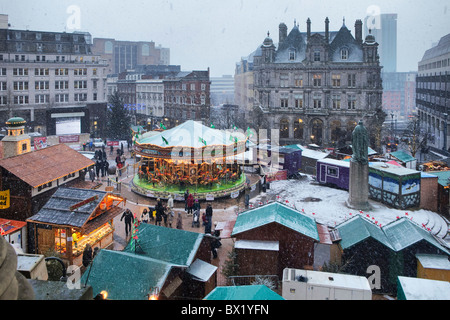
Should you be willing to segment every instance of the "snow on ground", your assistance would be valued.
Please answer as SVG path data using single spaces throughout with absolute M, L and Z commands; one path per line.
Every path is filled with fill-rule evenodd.
M 333 227 L 358 214 L 362 215 L 376 224 L 381 227 L 401 217 L 407 217 L 420 226 L 441 238 L 443 238 L 447 235 L 448 225 L 438 214 L 428 210 L 419 209 L 413 210 L 408 209 L 404 210 L 391 208 L 379 202 L 368 200 L 373 209 L 365 212 L 348 208 L 345 203 L 349 195 L 347 191 L 311 183 L 313 179 L 309 175 L 307 179 L 299 180 L 284 180 L 271 182 L 270 187 L 266 192 L 268 199 L 279 201 L 295 208 L 314 218 L 319 223 Z

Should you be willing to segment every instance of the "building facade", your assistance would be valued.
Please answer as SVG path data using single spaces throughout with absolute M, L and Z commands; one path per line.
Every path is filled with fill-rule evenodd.
M 416 103 L 418 115 L 421 127 L 435 138 L 428 142 L 428 145 L 439 150 L 448 151 L 448 117 L 450 106 L 450 33 L 440 39 L 438 44 L 425 52 L 421 60 L 418 64 L 418 74 L 416 80 Z
M 107 66 L 99 56 L 93 54 L 85 33 L 75 33 L 14 30 L 6 28 L 0 30 L 0 122 L 4 123 L 13 114 L 24 118 L 27 122 L 27 128 L 36 131 L 46 134 L 46 120 L 54 108 L 69 109 L 83 107 L 86 111 L 83 115 L 69 111 L 66 116 L 63 112 L 53 117 L 63 121 L 67 118 L 84 118 L 88 123 L 94 121 L 88 117 L 88 105 L 106 107 L 106 72 Z
M 108 74 L 118 74 L 125 71 L 133 69 L 138 65 L 170 65 L 170 49 L 161 47 L 162 46 L 155 47 L 155 43 L 152 41 L 121 41 L 110 38 L 94 38 L 93 41 L 92 52 L 108 62 L 109 66 L 107 70 Z
M 255 52 L 251 54 L 247 57 L 243 57 L 236 65 L 234 80 L 234 104 L 238 105 L 244 112 L 246 121 L 251 120 L 251 117 L 254 105 L 254 88 L 253 65 L 253 55 L 261 48 L 258 48 Z
M 234 103 L 234 80 L 233 76 L 229 75 L 224 75 L 221 77 L 211 77 L 211 88 L 210 92 L 211 98 L 211 104 L 215 106 L 222 104 L 230 104 Z
M 210 95 L 210 88 L 211 84 L 209 67 L 207 71 L 196 71 L 180 72 L 177 76 L 168 78 L 163 81 L 164 85 L 164 123 L 166 127 L 174 127 L 188 120 L 202 121 L 205 124 L 209 124 L 211 100 Z
M 368 35 L 363 42 L 361 19 L 355 22 L 355 38 L 344 23 L 338 32 L 329 32 L 329 22 L 328 17 L 325 21 L 325 32 L 311 33 L 311 20 L 307 19 L 307 33 L 301 32 L 296 22 L 288 35 L 285 23 L 279 24 L 279 43 L 277 48 L 269 34 L 262 44 L 260 54 L 254 56 L 253 66 L 254 78 L 254 106 L 261 109 L 267 120 L 268 128 L 279 130 L 280 144 L 309 143 L 330 147 L 351 143 L 351 134 L 359 120 L 363 120 L 371 133 L 379 129 L 370 126 L 377 111 L 381 109 L 382 97 L 381 67 L 379 62 L 378 45 L 373 35 Z
M 394 13 L 388 14 L 380 14 L 368 17 L 365 20 L 365 36 L 369 35 L 369 30 L 376 39 L 379 44 L 379 48 L 380 62 L 383 67 L 382 72 L 397 72 L 397 19 L 398 15 Z
M 394 114 L 395 121 L 404 122 L 408 120 L 408 118 L 414 114 L 416 110 L 415 91 L 416 84 L 415 84 L 417 72 L 382 72 L 383 90 L 383 110 L 389 115 Z

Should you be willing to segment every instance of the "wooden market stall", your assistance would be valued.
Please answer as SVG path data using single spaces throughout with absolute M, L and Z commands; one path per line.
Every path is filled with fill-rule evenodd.
M 85 189 L 69 188 L 59 188 L 38 213 L 27 219 L 29 232 L 30 247 L 34 253 L 44 254 L 50 250 L 55 250 L 70 264 L 81 265 L 83 251 L 88 243 L 91 247 L 108 248 L 113 242 L 113 234 L 114 230 L 113 219 L 124 212 L 123 206 L 126 200 L 120 196 L 102 191 Z

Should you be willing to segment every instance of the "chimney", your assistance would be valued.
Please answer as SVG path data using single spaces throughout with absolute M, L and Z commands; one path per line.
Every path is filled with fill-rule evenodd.
M 308 42 L 311 34 L 311 21 L 309 17 L 307 20 L 307 38 Z
M 279 28 L 279 41 L 280 43 L 284 42 L 284 41 L 287 37 L 287 28 L 286 24 L 282 23 L 280 23 Z
M 325 40 L 328 45 L 329 42 L 329 21 L 328 17 L 326 17 L 325 22 Z
M 358 43 L 362 43 L 362 22 L 359 18 L 355 23 L 355 38 Z

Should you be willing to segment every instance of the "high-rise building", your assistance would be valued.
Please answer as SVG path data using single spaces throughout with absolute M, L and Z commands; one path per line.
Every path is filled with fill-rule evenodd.
M 325 21 L 325 32 L 311 32 L 311 20 L 307 20 L 306 32 L 301 32 L 296 22 L 288 35 L 285 23 L 279 25 L 279 43 L 277 48 L 268 34 L 261 47 L 261 51 L 253 59 L 255 106 L 261 109 L 268 123 L 268 128 L 279 129 L 280 144 L 305 143 L 313 143 L 323 146 L 342 146 L 351 142 L 351 133 L 359 121 L 363 120 L 372 135 L 371 146 L 377 148 L 380 142 L 375 136 L 379 129 L 374 123 L 382 102 L 381 68 L 378 57 L 378 44 L 370 33 L 364 40 L 362 36 L 362 20 L 355 21 L 355 35 L 354 37 L 344 23 L 338 31 L 329 32 L 329 22 L 328 17 Z
M 379 49 L 378 50 L 380 58 L 380 63 L 383 67 L 382 72 L 397 72 L 397 14 L 392 13 L 390 14 L 381 14 L 365 18 L 365 35 L 367 36 L 370 30 L 372 34 L 376 39 L 379 45 Z
M 110 38 L 94 38 L 93 41 L 92 52 L 98 55 L 103 59 L 107 61 L 109 66 L 108 70 L 108 74 L 118 74 L 125 71 L 135 69 L 137 65 L 170 65 L 170 50 L 167 48 L 162 48 L 161 46 L 155 47 L 155 43 L 152 41 L 121 41 Z
M 442 37 L 437 45 L 427 50 L 418 64 L 418 74 L 416 80 L 416 106 L 421 127 L 431 134 L 432 139 L 427 143 L 432 147 L 438 150 L 448 151 L 449 147 L 448 142 L 448 117 L 450 110 L 450 34 L 445 35 L 447 36 Z
M 48 135 L 73 133 L 73 134 L 90 132 L 96 120 L 89 115 L 99 108 L 106 110 L 106 73 L 107 65 L 99 56 L 92 53 L 91 46 L 88 33 L 77 33 L 19 30 L 8 29 L 8 24 L 2 23 L 7 28 L 0 28 L 0 122 L 5 123 L 12 115 L 24 118 L 27 122 L 27 127 Z M 57 125 L 68 121 L 72 123 L 70 127 Z M 58 133 L 58 129 L 65 129 Z
M 221 77 L 210 77 L 211 83 L 211 89 L 210 93 L 211 97 L 211 104 L 217 106 L 221 104 L 232 104 L 234 101 L 234 80 L 233 76 L 229 75 L 224 75 Z

